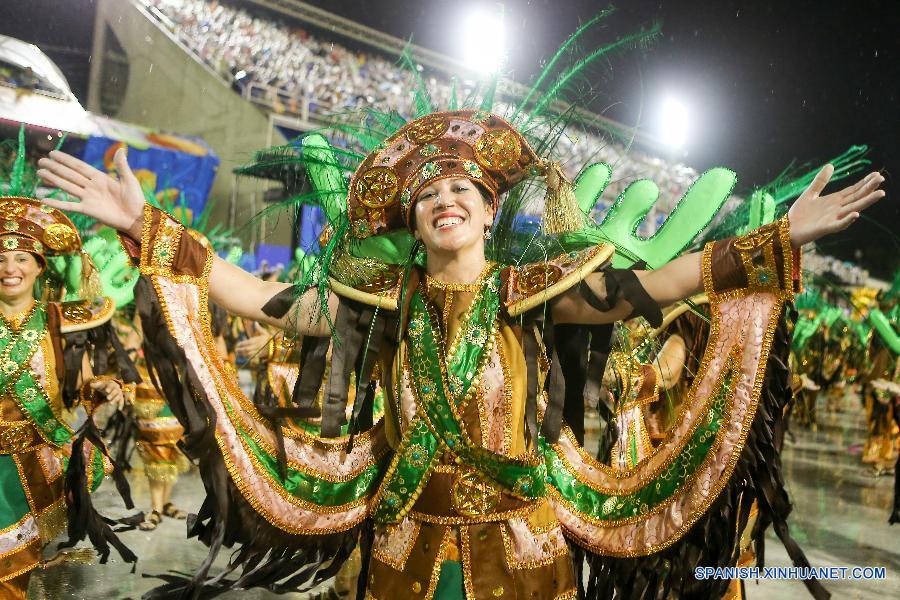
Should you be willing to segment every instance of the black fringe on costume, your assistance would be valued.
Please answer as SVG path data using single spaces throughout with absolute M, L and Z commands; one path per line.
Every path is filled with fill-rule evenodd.
M 114 547 L 125 562 L 136 563 L 138 557 L 116 536 L 117 532 L 133 529 L 134 516 L 115 521 L 100 514 L 93 506 L 83 450 L 85 440 L 89 441 L 110 460 L 113 466 L 112 476 L 119 494 L 128 510 L 134 508 L 129 485 L 125 476 L 125 469 L 110 454 L 91 414 L 75 435 L 64 481 L 64 492 L 67 499 L 68 540 L 59 544 L 58 548 L 69 548 L 88 537 L 99 553 L 101 563 L 105 563 L 110 553 L 110 545 Z M 62 391 L 65 405 L 71 408 L 78 399 L 79 390 L 77 384 L 84 356 L 88 352 L 95 373 L 107 373 L 113 366 L 121 379 L 128 383 L 140 381 L 135 365 L 128 356 L 110 322 L 101 326 L 84 331 L 64 334 L 65 345 L 63 357 L 67 367 Z M 116 529 L 111 528 L 118 522 L 129 526 Z
M 130 462 L 134 447 L 133 443 L 137 430 L 137 424 L 132 405 L 127 405 L 109 417 L 102 431 L 102 437 L 107 441 L 116 466 L 126 472 L 131 472 L 133 467 Z
M 204 394 L 196 374 L 168 329 L 154 287 L 142 276 L 135 289 L 136 301 L 145 334 L 145 355 L 152 380 L 185 430 L 181 448 L 187 456 L 199 464 L 201 477 L 207 494 L 198 513 L 188 517 L 188 537 L 196 537 L 210 548 L 207 557 L 192 577 L 172 574 L 158 576 L 168 583 L 145 594 L 144 599 L 173 598 L 211 598 L 231 589 L 263 587 L 277 593 L 307 590 L 334 575 L 356 547 L 361 525 L 330 536 L 291 535 L 271 525 L 250 506 L 232 481 L 214 436 L 216 415 Z M 237 546 L 225 571 L 214 578 L 209 576 L 210 567 L 223 547 Z
M 619 598 L 627 600 L 692 599 L 722 598 L 731 581 L 714 579 L 698 580 L 694 574 L 695 567 L 727 567 L 736 565 L 739 558 L 741 533 L 748 521 L 753 500 L 757 501 L 759 511 L 753 534 L 758 565 L 764 566 L 764 532 L 771 525 L 783 543 L 795 566 L 810 566 L 804 553 L 790 535 L 786 520 L 792 508 L 784 484 L 780 454 L 782 438 L 781 430 L 784 408 L 791 398 L 790 373 L 787 365 L 794 311 L 789 309 L 791 314 L 783 315 L 776 332 L 766 369 L 762 395 L 744 447 L 730 481 L 706 512 L 678 542 L 666 549 L 646 557 L 618 558 L 599 556 L 578 548 L 573 555 L 576 559 L 576 573 L 581 571 L 577 557 L 582 555 L 589 570 L 586 588 L 582 586 L 579 593 L 582 598 Z M 829 598 L 830 594 L 814 579 L 804 582 L 813 597 L 819 600 Z
M 116 521 L 103 516 L 93 507 L 90 490 L 90 484 L 87 480 L 88 469 L 85 460 L 83 447 L 85 440 L 89 441 L 112 461 L 92 417 L 89 416 L 77 433 L 72 445 L 72 453 L 65 473 L 64 488 L 67 501 L 68 540 L 59 544 L 58 549 L 71 548 L 87 537 L 98 551 L 101 564 L 107 563 L 110 552 L 110 545 L 114 547 L 125 562 L 135 564 L 138 557 L 119 539 L 116 533 L 133 529 L 133 526 L 113 530 Z M 129 510 L 134 508 L 129 486 L 123 470 L 119 469 L 113 460 L 113 470 L 112 474 L 117 490 Z

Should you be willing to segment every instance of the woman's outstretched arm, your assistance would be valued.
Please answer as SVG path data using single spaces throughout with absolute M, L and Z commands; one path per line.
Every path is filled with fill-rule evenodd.
M 884 197 L 885 191 L 878 189 L 885 177 L 875 171 L 852 185 L 828 195 L 820 195 L 833 175 L 833 165 L 826 165 L 791 207 L 788 214 L 791 246 L 795 249 L 828 235 L 845 229 L 859 218 L 860 212 Z M 659 306 L 667 306 L 703 291 L 702 251 L 678 257 L 656 270 L 635 272 L 642 286 L 653 301 Z M 607 311 L 600 311 L 590 306 L 574 288 L 562 295 L 553 307 L 554 322 L 594 324 L 610 323 L 628 317 L 634 308 L 623 300 Z M 605 297 L 605 277 L 601 272 L 587 276 L 586 282 L 598 297 Z
M 141 239 L 145 199 L 143 190 L 128 165 L 125 151 L 120 149 L 114 157 L 118 178 L 113 177 L 64 152 L 54 151 L 46 158 L 40 159 L 38 175 L 47 183 L 59 188 L 79 202 L 45 199 L 47 204 L 61 210 L 85 214 L 137 240 Z M 328 327 L 315 290 L 305 292 L 283 316 L 273 316 L 262 310 L 269 300 L 291 288 L 290 284 L 264 281 L 216 256 L 208 279 L 211 299 L 232 314 L 269 324 L 302 335 L 320 336 L 328 334 Z M 327 309 L 333 318 L 336 313 L 337 299 L 329 296 Z

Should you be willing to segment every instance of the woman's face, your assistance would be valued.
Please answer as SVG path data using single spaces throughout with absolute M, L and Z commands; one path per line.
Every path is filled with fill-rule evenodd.
M 42 270 L 42 266 L 31 253 L 22 251 L 9 251 L 0 253 L 0 298 L 10 301 L 19 299 L 26 295 L 32 296 L 34 283 Z
M 459 177 L 438 180 L 424 187 L 419 191 L 414 208 L 415 237 L 423 242 L 426 248 L 431 251 L 455 252 L 476 245 L 483 246 L 485 228 L 491 228 L 494 216 L 493 209 L 485 200 L 479 188 L 468 179 Z

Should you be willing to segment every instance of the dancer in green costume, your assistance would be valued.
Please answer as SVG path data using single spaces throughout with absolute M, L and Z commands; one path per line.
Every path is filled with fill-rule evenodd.
M 90 215 L 119 230 L 142 275 L 138 293 L 149 301 L 141 313 L 169 404 L 186 429 L 186 452 L 200 463 L 207 497 L 190 532 L 211 546 L 210 557 L 190 582 L 173 578 L 156 595 L 256 586 L 283 592 L 333 575 L 358 544 L 364 554 L 359 593 L 370 598 L 575 598 L 586 561 L 591 567 L 586 590 L 591 597 L 722 597 L 730 582 L 695 579 L 693 567 L 736 565 L 741 532 L 754 502 L 760 503 L 756 528 L 774 524 L 797 564 L 806 563 L 783 522 L 789 510 L 771 440 L 771 425 L 787 400 L 785 309 L 799 280 L 799 246 L 846 227 L 883 195 L 877 173 L 831 195 L 822 192 L 834 173 L 830 164 L 820 171 L 783 219 L 676 258 L 715 214 L 735 184 L 733 172 L 715 168 L 697 180 L 655 236 L 639 239 L 634 228 L 656 200 L 656 186 L 646 180 L 629 186 L 599 225 L 586 216 L 612 176 L 609 165 L 590 165 L 572 188 L 550 156 L 557 119 L 536 120 L 586 63 L 569 68 L 535 102 L 531 93 L 503 118 L 492 112 L 492 89 L 480 106 L 434 113 L 422 94 L 414 121 L 368 111 L 364 126 L 348 121 L 337 129 L 355 133 L 366 154 L 336 153 L 320 135 L 305 136 L 299 157 L 291 147 L 272 160 L 305 165 L 329 221 L 319 261 L 295 285 L 261 281 L 203 249 L 172 216 L 148 206 L 122 152 L 116 155 L 118 181 L 61 152 L 41 161 L 41 177 L 79 200 L 54 206 Z M 685 412 L 664 445 L 623 473 L 602 465 L 582 450 L 584 394 L 602 373 L 611 324 L 640 314 L 658 326 L 662 307 L 705 291 L 710 302 L 711 336 Z M 304 335 L 303 362 L 291 406 L 266 409 L 246 399 L 217 354 L 209 329 L 208 298 L 237 315 Z M 542 181 L 547 190 L 540 235 L 522 235 L 512 226 L 529 198 L 529 185 Z M 239 544 L 230 568 L 243 570 L 233 579 L 206 576 L 221 545 Z M 312 411 L 323 389 L 320 435 L 285 427 L 282 421 Z M 372 408 L 376 387 L 385 389 L 385 417 L 375 421 Z M 354 409 L 348 423 L 345 414 L 351 375 L 356 377 Z M 814 580 L 807 585 L 820 598 L 828 595 Z M 342 177 L 348 162 L 354 163 L 349 183 Z M 331 374 L 322 385 L 328 351 Z M 640 259 L 652 268 L 628 268 Z
M 75 443 L 73 431 L 64 413 L 79 401 L 90 414 L 98 402 L 109 401 L 121 406 L 124 400 L 123 383 L 108 377 L 93 377 L 91 363 L 85 355 L 85 344 L 113 347 L 110 330 L 104 328 L 116 307 L 107 297 L 63 302 L 48 301 L 43 295 L 35 296 L 34 290 L 40 288 L 49 257 L 78 253 L 82 244 L 75 228 L 62 212 L 31 198 L 0 196 L 0 348 L 3 362 L 0 373 L 0 480 L 0 594 L 5 598 L 25 598 L 32 569 L 42 564 L 42 548 L 66 527 L 67 517 L 88 517 L 68 505 L 82 500 L 69 488 L 67 505 L 63 489 L 67 463 L 78 462 L 91 489 L 95 489 L 112 467 L 97 437 Z M 97 372 L 105 372 L 107 367 L 94 361 Z M 76 462 L 72 458 L 72 452 L 81 453 Z

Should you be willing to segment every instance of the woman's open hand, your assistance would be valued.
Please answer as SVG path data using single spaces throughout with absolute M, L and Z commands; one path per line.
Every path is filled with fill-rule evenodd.
M 64 152 L 54 151 L 38 162 L 38 176 L 50 185 L 57 187 L 80 201 L 76 202 L 49 199 L 43 200 L 47 204 L 58 209 L 85 214 L 104 224 L 123 232 L 139 241 L 145 198 L 141 186 L 128 165 L 125 151 L 119 148 L 113 157 L 118 174 L 117 179 Z
M 825 236 L 845 229 L 859 218 L 860 212 L 882 198 L 886 193 L 878 188 L 885 178 L 879 173 L 874 172 L 854 184 L 833 193 L 824 196 L 820 195 L 833 175 L 834 167 L 829 164 L 823 167 L 809 186 L 792 205 L 788 213 L 792 246 L 796 248 Z
M 107 402 L 114 406 L 117 410 L 121 410 L 124 406 L 126 398 L 121 384 L 116 380 L 104 378 L 98 378 L 90 382 L 90 388 L 104 396 Z

